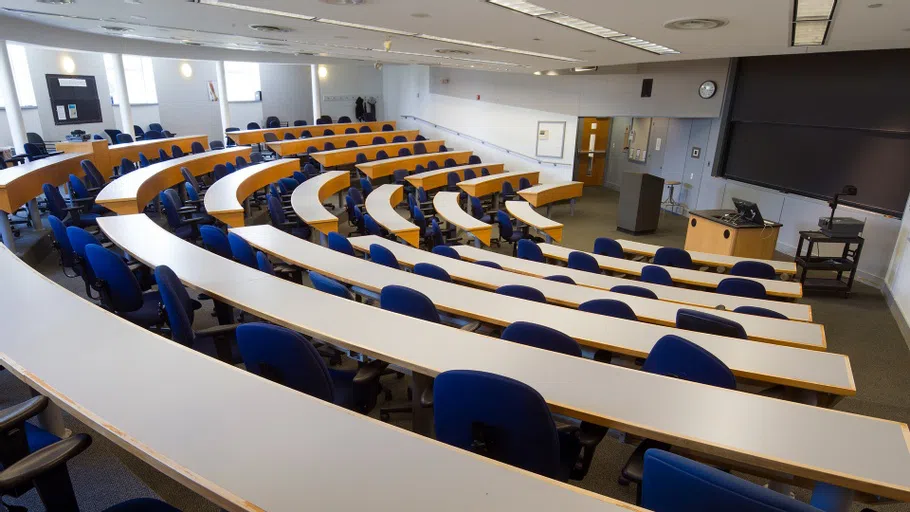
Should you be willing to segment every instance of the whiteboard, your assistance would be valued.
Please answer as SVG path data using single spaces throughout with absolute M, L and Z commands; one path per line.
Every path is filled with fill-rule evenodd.
M 536 156 L 541 157 L 562 158 L 563 154 L 566 123 L 565 121 L 539 121 L 537 131 Z

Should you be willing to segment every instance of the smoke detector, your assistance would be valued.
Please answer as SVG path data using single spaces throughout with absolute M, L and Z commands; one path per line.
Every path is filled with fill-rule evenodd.
M 285 27 L 269 25 L 257 24 L 250 24 L 248 28 L 258 31 L 270 33 L 282 33 L 291 32 L 293 29 Z
M 705 30 L 718 28 L 724 26 L 730 22 L 728 20 L 719 18 L 686 18 L 684 19 L 672 20 L 664 24 L 665 28 L 676 30 Z
M 433 49 L 435 53 L 446 55 L 472 55 L 472 52 L 466 50 L 446 48 Z

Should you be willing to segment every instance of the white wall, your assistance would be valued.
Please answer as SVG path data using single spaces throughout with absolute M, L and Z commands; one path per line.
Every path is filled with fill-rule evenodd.
M 28 107 L 22 110 L 26 131 L 40 133 L 41 129 L 40 121 L 37 108 Z M 6 114 L 5 108 L 0 108 L 0 146 L 5 147 L 12 146 L 13 142 L 9 127 L 9 123 Z M 22 152 L 24 148 L 16 148 L 16 151 Z
M 900 224 L 894 249 L 885 280 L 884 290 L 893 314 L 899 325 L 906 340 L 910 343 L 910 201 L 909 199 L 904 211 L 903 220 Z
M 353 62 L 345 65 L 333 64 L 325 65 L 327 76 L 320 79 L 321 101 L 322 114 L 331 116 L 333 120 L 337 120 L 339 116 L 347 116 L 355 121 L 355 101 L 357 97 L 361 97 L 365 100 L 369 97 L 376 97 L 376 120 L 384 120 L 386 114 L 383 108 L 383 74 L 375 69 L 371 63 Z M 344 95 L 344 99 L 332 99 L 326 97 L 337 97 Z M 306 87 L 309 91 L 309 81 Z
M 215 63 L 208 61 L 188 61 L 154 58 L 152 60 L 158 103 L 159 121 L 164 129 L 179 135 L 205 134 L 212 140 L 222 139 L 219 104 L 209 100 L 208 81 L 216 81 Z M 186 79 L 179 71 L 179 66 L 186 61 L 193 71 L 192 76 Z M 133 106 L 133 111 L 136 116 L 137 107 Z
M 306 120 L 308 124 L 313 124 L 311 75 L 309 66 L 270 64 L 260 64 L 260 77 L 262 96 L 261 108 L 263 120 L 269 116 L 276 116 L 292 125 L 295 120 Z

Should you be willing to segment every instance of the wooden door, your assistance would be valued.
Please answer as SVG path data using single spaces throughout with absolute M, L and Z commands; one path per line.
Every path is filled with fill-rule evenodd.
M 577 162 L 575 180 L 580 181 L 587 185 L 602 186 L 604 182 L 604 175 L 606 166 L 611 118 L 582 118 L 582 124 L 580 134 L 578 138 L 576 160 Z

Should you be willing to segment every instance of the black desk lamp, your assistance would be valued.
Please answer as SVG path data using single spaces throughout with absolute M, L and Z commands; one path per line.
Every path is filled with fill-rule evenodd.
M 833 222 L 835 211 L 838 205 L 838 200 L 840 196 L 855 196 L 857 193 L 857 187 L 850 185 L 845 185 L 840 193 L 835 194 L 832 200 L 828 203 L 831 208 L 831 213 L 828 225 L 833 227 Z

